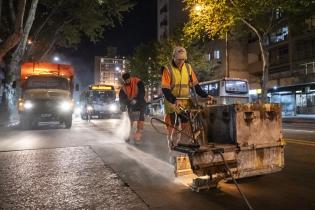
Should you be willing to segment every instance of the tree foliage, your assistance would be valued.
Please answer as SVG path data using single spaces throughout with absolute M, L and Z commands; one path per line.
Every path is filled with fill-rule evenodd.
M 90 41 L 95 42 L 102 38 L 106 28 L 110 28 L 115 26 L 115 24 L 120 24 L 123 20 L 123 13 L 128 11 L 132 8 L 134 4 L 127 0 L 117 0 L 113 1 L 107 0 L 82 0 L 78 1 L 68 0 L 57 0 L 59 1 L 41 0 L 39 7 L 39 12 L 36 18 L 30 37 L 33 43 L 28 50 L 28 57 L 40 59 L 45 59 L 45 57 L 55 46 L 64 47 L 75 47 L 80 43 L 83 36 L 86 36 Z
M 164 40 L 139 45 L 135 50 L 132 57 L 128 59 L 130 60 L 129 69 L 131 69 L 132 73 L 140 77 L 147 84 L 156 84 L 160 82 L 161 68 L 166 65 L 172 61 L 172 53 L 175 46 L 182 46 L 186 48 L 188 56 L 188 61 L 193 67 L 196 72 L 200 76 L 200 80 L 203 80 L 207 74 L 204 73 L 209 71 L 211 68 L 211 64 L 206 60 L 205 55 L 205 50 L 200 43 L 196 43 L 188 42 L 182 35 L 176 34 Z
M 159 81 L 159 65 L 157 62 L 156 57 L 157 57 L 156 53 L 156 49 L 155 48 L 156 44 L 157 43 L 152 42 L 145 44 L 141 44 L 137 47 L 135 49 L 132 56 L 129 59 L 128 68 L 132 73 L 132 74 L 137 76 L 141 78 L 141 79 L 146 85 L 147 86 L 152 86 L 156 85 Z
M 271 32 L 275 31 L 278 27 L 303 13 L 306 11 L 311 11 L 311 8 L 315 5 L 309 0 L 262 0 L 185 0 L 186 8 L 189 12 L 189 21 L 184 28 L 184 32 L 190 40 L 203 38 L 207 36 L 212 39 L 219 38 L 223 38 L 228 31 L 240 32 L 239 28 L 245 28 L 257 35 L 259 42 L 263 62 L 262 79 L 263 99 L 265 99 L 267 94 L 266 90 L 268 78 L 269 64 L 268 56 L 269 57 L 267 45 L 268 46 L 269 41 L 268 39 Z

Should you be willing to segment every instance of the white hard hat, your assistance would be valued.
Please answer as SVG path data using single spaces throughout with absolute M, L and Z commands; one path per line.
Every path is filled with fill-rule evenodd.
M 187 53 L 185 48 L 180 46 L 176 46 L 173 51 L 173 58 L 176 59 L 182 59 L 187 60 Z

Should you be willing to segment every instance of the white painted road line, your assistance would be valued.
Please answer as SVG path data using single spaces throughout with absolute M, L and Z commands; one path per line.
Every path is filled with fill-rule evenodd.
M 290 131 L 303 132 L 315 133 L 315 131 L 313 130 L 308 130 L 294 129 L 289 129 L 285 128 L 287 129 L 283 129 L 283 131 Z

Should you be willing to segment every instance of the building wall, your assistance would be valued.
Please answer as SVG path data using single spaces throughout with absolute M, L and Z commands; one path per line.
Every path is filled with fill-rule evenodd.
M 97 84 L 104 84 L 113 85 L 117 91 L 120 88 L 121 84 L 120 78 L 123 73 L 126 72 L 126 59 L 117 57 L 111 58 L 103 56 L 96 56 L 95 59 L 95 72 L 94 83 Z
M 301 24 L 304 28 L 294 33 L 285 24 L 278 28 L 280 29 L 270 36 L 271 43 L 269 48 L 270 52 L 270 67 L 268 88 L 272 88 L 275 86 L 284 86 L 311 82 L 315 81 L 315 16 Z M 236 77 L 248 79 L 251 89 L 259 89 L 262 76 L 262 64 L 261 55 L 258 42 L 257 37 L 254 35 L 246 39 L 239 41 L 230 38 L 228 44 L 229 60 L 229 73 L 230 77 Z M 179 0 L 158 0 L 158 39 L 169 36 L 175 30 L 177 26 L 182 25 L 187 19 L 187 14 L 182 11 L 183 7 L 183 2 Z M 216 79 L 226 76 L 226 60 L 225 52 L 226 46 L 224 40 L 215 40 L 205 44 L 208 49 L 208 58 L 212 64 L 212 68 L 209 72 L 209 78 Z M 214 58 L 214 51 L 220 50 L 220 59 Z
M 188 17 L 187 13 L 183 11 L 184 5 L 182 1 L 180 0 L 158 0 L 157 3 L 158 4 L 157 9 L 157 26 L 158 30 L 157 31 L 157 39 L 160 40 L 163 38 L 169 37 L 171 34 L 175 32 L 177 28 L 181 26 L 187 21 L 187 17 Z
M 211 80 L 218 79 L 229 76 L 230 77 L 234 77 L 238 78 L 249 79 L 248 66 L 247 45 L 246 41 L 229 40 L 227 45 L 228 49 L 228 60 L 226 60 L 226 44 L 225 40 L 212 40 L 207 43 L 208 54 L 207 56 L 210 61 L 212 65 L 212 69 L 209 74 L 211 74 Z M 228 71 L 226 70 L 228 66 Z

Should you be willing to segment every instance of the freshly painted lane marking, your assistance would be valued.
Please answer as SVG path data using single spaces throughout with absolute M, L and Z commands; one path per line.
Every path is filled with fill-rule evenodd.
M 304 145 L 315 146 L 315 140 L 313 141 L 314 140 L 307 141 L 303 140 L 289 139 L 285 139 L 286 142 L 289 143 L 301 144 Z
M 315 131 L 313 130 L 303 130 L 293 129 L 289 129 L 287 128 L 282 130 L 287 131 L 293 131 L 302 132 L 306 132 L 315 133 Z

